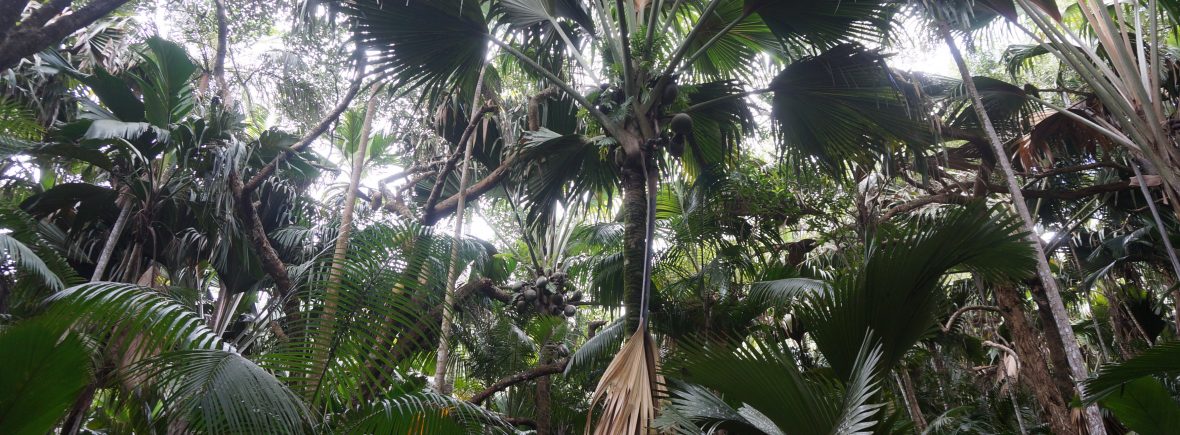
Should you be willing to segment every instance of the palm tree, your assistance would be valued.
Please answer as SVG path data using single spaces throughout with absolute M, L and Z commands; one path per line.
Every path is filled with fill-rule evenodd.
M 972 12 L 969 5 L 964 12 L 964 6 L 953 3 L 923 3 L 931 5 L 927 12 L 935 17 L 937 31 L 949 48 L 958 68 L 977 118 L 983 129 L 1002 172 L 1014 207 L 1021 218 L 1030 243 L 1037 254 L 1037 274 L 1052 311 L 1052 317 L 1063 345 L 1070 370 L 1076 383 L 1086 377 L 1088 373 L 1061 298 L 1058 283 L 1052 272 L 1048 257 L 1035 230 L 1035 222 L 1029 210 L 1011 163 L 1006 157 L 1007 152 L 989 117 L 986 107 L 973 78 L 952 36 L 949 17 L 969 16 Z M 1088 406 L 1086 410 L 1086 419 L 1089 432 L 1093 434 L 1106 433 L 1097 406 Z M 1056 14 L 1056 4 L 1041 5 L 1051 11 L 1045 13 Z M 955 20 L 963 29 L 972 24 Z
M 747 96 L 774 90 L 777 101 L 788 101 L 787 92 L 807 93 L 810 89 L 789 87 L 782 79 L 762 90 L 722 85 L 732 78 L 758 84 L 756 62 L 760 53 L 771 53 L 776 63 L 790 50 L 822 51 L 856 39 L 866 40 L 884 35 L 898 3 L 885 1 L 857 2 L 854 6 L 823 2 L 797 10 L 778 3 L 713 0 L 700 6 L 687 2 L 637 2 L 520 0 L 491 2 L 487 14 L 479 3 L 457 1 L 397 3 L 350 1 L 324 2 L 349 18 L 354 34 L 366 50 L 381 53 L 373 63 L 375 70 L 389 73 L 396 86 L 422 89 L 425 100 L 433 104 L 458 90 L 460 102 L 469 99 L 485 59 L 494 58 L 498 69 L 518 68 L 539 83 L 532 107 L 571 104 L 585 116 L 574 118 L 575 135 L 602 135 L 579 140 L 583 148 L 601 148 L 604 152 L 584 154 L 596 160 L 605 155 L 621 189 L 624 221 L 624 301 L 628 330 L 639 330 L 644 308 L 649 206 L 659 177 L 656 163 L 664 150 L 687 157 L 683 166 L 724 164 L 741 120 L 734 116 L 744 110 Z M 856 110 L 897 96 L 877 94 L 850 96 L 847 100 L 814 98 L 816 112 L 846 116 L 822 129 L 791 120 L 784 139 L 852 142 L 852 138 L 905 135 L 901 131 L 915 122 L 896 123 L 899 114 L 878 108 L 864 113 Z M 454 166 L 445 166 L 420 209 L 427 224 L 453 212 L 459 200 L 480 195 L 509 180 L 511 169 L 529 160 L 508 157 L 519 146 L 484 136 L 482 147 L 505 153 L 486 162 L 487 175 L 463 191 L 453 191 L 448 198 L 438 194 Z M 560 186 L 579 176 L 593 179 L 602 176 L 568 171 L 550 184 Z M 853 62 L 869 62 L 866 71 L 881 67 L 872 56 L 860 56 Z M 455 143 L 455 149 L 442 151 L 453 160 L 462 155 L 463 143 Z M 579 191 L 566 191 L 564 198 L 584 197 Z M 857 85 L 846 81 L 836 87 L 852 88 Z M 496 125 L 498 131 L 516 127 Z M 528 119 L 542 118 L 533 112 Z

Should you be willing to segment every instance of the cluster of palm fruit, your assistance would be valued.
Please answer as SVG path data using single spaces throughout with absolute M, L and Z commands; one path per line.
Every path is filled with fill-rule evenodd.
M 575 315 L 577 310 L 573 303 L 580 302 L 583 296 L 582 291 L 571 291 L 573 287 L 568 285 L 567 276 L 564 272 L 559 271 L 537 277 L 534 281 L 521 281 L 510 284 L 506 289 L 514 294 L 511 302 L 516 309 L 522 312 L 532 309 L 538 313 L 571 317 Z

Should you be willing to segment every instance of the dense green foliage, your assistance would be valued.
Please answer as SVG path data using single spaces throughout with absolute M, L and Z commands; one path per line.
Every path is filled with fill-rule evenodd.
M 1179 5 L 1176 1 L 927 0 L 313 0 L 289 2 L 207 0 L 42 2 L 0 0 L 0 44 L 11 67 L 0 72 L 0 433 L 394 433 L 670 433 L 863 434 L 922 433 L 1171 433 L 1180 422 L 1180 263 L 1173 248 L 1180 225 Z M 895 67 L 895 56 L 944 45 L 952 58 L 914 72 Z

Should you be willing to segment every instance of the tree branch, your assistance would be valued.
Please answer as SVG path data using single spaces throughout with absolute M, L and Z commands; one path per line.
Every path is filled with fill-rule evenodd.
M 352 101 L 359 92 L 365 75 L 364 71 L 365 67 L 364 57 L 360 56 L 355 77 L 342 100 L 314 127 L 310 130 L 296 143 L 282 152 L 257 172 L 243 187 L 243 193 L 248 195 L 255 191 L 263 181 L 274 173 L 279 165 L 292 154 L 301 151 L 306 148 L 329 128 L 350 105 Z
M 988 311 L 998 313 L 1000 313 L 999 308 L 993 306 L 973 305 L 962 307 L 955 311 L 949 318 L 945 325 L 946 326 L 941 326 L 943 333 L 949 333 L 958 319 L 965 313 L 969 311 Z
M 1098 162 L 1094 163 L 1080 165 L 1060 168 L 1056 168 L 1040 172 L 1021 174 L 1022 175 L 1039 179 L 1058 175 L 1078 172 L 1101 168 L 1112 168 L 1121 171 L 1131 172 L 1131 168 L 1112 162 Z
M 432 215 L 435 205 L 438 201 L 445 183 L 446 177 L 453 171 L 457 164 L 459 159 L 463 156 L 464 145 L 468 141 L 478 125 L 478 121 L 487 113 L 495 112 L 498 108 L 493 105 L 485 105 L 470 117 L 468 124 L 457 143 L 455 152 L 446 160 L 443 167 L 439 172 L 434 185 L 424 207 L 423 221 L 427 221 L 431 222 L 438 221 Z
M 27 0 L 0 0 L 0 42 L 2 42 L 8 33 L 20 18 L 29 1 Z
M 551 363 L 537 366 L 529 370 L 502 378 L 494 383 L 488 388 L 474 395 L 468 402 L 478 405 L 495 393 L 517 384 L 541 377 L 559 373 L 563 371 L 568 362 L 568 358 L 564 358 Z
M 922 207 L 931 204 L 965 204 L 973 198 L 960 194 L 948 192 L 922 197 L 896 206 L 889 209 L 880 217 L 880 221 L 886 221 L 898 214 L 905 213 Z
M 1124 191 L 1132 188 L 1129 180 L 1125 180 L 1119 182 L 1097 185 L 1074 190 L 1041 190 L 1021 189 L 1021 193 L 1027 198 L 1038 198 L 1070 200 L 1077 199 L 1100 194 Z M 988 183 L 988 190 L 997 193 L 1009 193 L 1009 189 L 1006 186 Z
M 239 219 L 246 225 L 251 242 L 262 263 L 263 268 L 276 284 L 276 294 L 271 296 L 278 298 L 286 298 L 292 291 L 293 285 L 278 252 L 272 246 L 269 239 L 250 193 L 245 191 L 242 181 L 236 171 L 231 170 L 227 178 L 234 200 Z
M 0 45 L 0 71 L 16 66 L 22 58 L 32 55 L 58 43 L 69 35 L 90 24 L 121 6 L 129 0 L 94 0 L 71 13 L 52 20 L 51 24 L 41 27 L 64 9 L 65 6 L 58 7 L 64 0 L 54 0 L 36 11 L 9 33 Z M 65 0 L 66 6 L 71 2 Z

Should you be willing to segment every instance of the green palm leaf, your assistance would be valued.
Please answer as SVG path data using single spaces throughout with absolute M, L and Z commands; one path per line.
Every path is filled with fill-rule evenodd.
M 162 397 L 165 418 L 184 423 L 188 433 L 250 433 L 291 434 L 310 433 L 309 412 L 300 399 L 273 375 L 241 355 L 230 351 L 210 349 L 197 349 L 184 351 L 170 352 L 142 361 L 127 371 L 126 377 L 143 379 Z
M 107 282 L 92 282 L 68 288 L 47 298 L 49 309 L 45 317 L 64 326 L 80 322 L 97 330 L 110 330 L 117 327 L 136 332 L 149 339 L 150 347 L 160 349 L 227 349 L 228 347 L 214 331 L 207 327 L 202 318 L 188 309 L 184 304 L 153 289 L 132 284 Z
M 833 282 L 831 292 L 813 294 L 798 310 L 801 320 L 807 325 L 819 349 L 841 377 L 848 377 L 853 371 L 853 363 L 868 330 L 874 331 L 882 345 L 884 368 L 892 367 L 916 342 L 934 329 L 942 294 L 938 288 L 944 276 L 951 272 L 970 271 L 988 280 L 1008 280 L 1030 276 L 1033 270 L 1032 250 L 1021 233 L 1019 221 L 997 208 L 990 209 L 981 203 L 974 203 L 936 216 L 911 222 L 895 234 L 883 236 L 871 244 L 864 265 L 851 276 L 845 276 Z
M 887 36 L 892 27 L 894 14 L 904 6 L 904 2 L 888 0 L 827 1 L 792 0 L 744 0 L 746 10 L 755 11 L 778 37 L 790 44 L 800 46 L 810 45 L 822 48 L 831 47 L 845 42 L 879 40 Z
M 45 286 L 53 290 L 59 290 L 64 288 L 62 281 L 36 253 L 22 242 L 7 234 L 0 234 L 0 255 L 10 257 L 18 268 L 38 276 L 43 282 Z
M 90 358 L 85 347 L 75 334 L 61 334 L 61 329 L 45 322 L 27 322 L 0 330 L 0 354 L 5 355 L 0 360 L 0 431 L 7 434 L 24 435 L 44 434 L 51 431 L 90 380 Z
M 819 55 L 802 59 L 788 66 L 771 83 L 773 116 L 784 153 L 798 165 L 810 165 L 814 160 L 830 171 L 842 175 L 844 169 L 860 164 L 868 164 L 899 149 L 906 149 L 915 154 L 920 154 L 934 142 L 928 125 L 917 110 L 911 110 L 896 83 L 881 54 L 858 45 L 844 44 L 835 47 Z
M 437 97 L 454 88 L 471 89 L 484 61 L 489 33 L 488 26 L 478 1 L 453 0 L 411 1 L 342 0 L 332 3 L 353 20 L 353 34 L 363 49 L 376 54 L 368 60 L 375 73 L 392 75 L 399 85 L 422 89 L 429 101 L 436 101 Z
M 846 381 L 811 377 L 798 368 L 790 351 L 781 345 L 755 339 L 746 343 L 704 345 L 690 342 L 685 345 L 683 360 L 669 361 L 665 374 L 670 377 L 680 378 L 717 392 L 721 397 L 709 397 L 707 393 L 697 388 L 672 392 L 671 408 L 698 424 L 717 425 L 723 420 L 735 421 L 770 434 L 841 434 L 870 433 L 876 422 L 870 420 L 882 406 L 868 403 L 879 389 L 877 378 L 882 367 L 883 355 L 880 346 L 872 346 L 871 334 L 867 334 L 852 362 L 852 371 Z M 721 402 L 742 404 L 736 408 L 720 407 Z
M 1105 365 L 1097 371 L 1097 376 L 1084 382 L 1085 395 L 1084 399 L 1088 404 L 1115 393 L 1124 385 L 1146 376 L 1157 375 L 1174 375 L 1180 372 L 1180 341 L 1172 341 L 1154 346 L 1144 351 L 1135 357 L 1121 363 Z
M 430 392 L 400 394 L 368 405 L 357 411 L 347 414 L 341 425 L 340 433 L 355 434 L 453 434 L 486 433 L 503 434 L 512 433 L 511 426 L 494 414 L 464 401 Z

